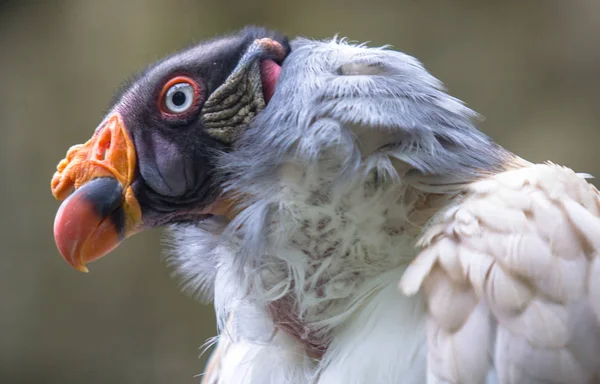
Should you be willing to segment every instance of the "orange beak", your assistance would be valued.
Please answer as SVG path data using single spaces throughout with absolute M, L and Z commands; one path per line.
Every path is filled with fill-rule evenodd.
M 56 215 L 54 226 L 54 235 L 57 246 L 64 259 L 75 268 L 83 272 L 87 272 L 86 263 L 93 261 L 105 255 L 118 246 L 122 240 L 136 233 L 141 229 L 142 219 L 141 209 L 131 187 L 136 170 L 136 151 L 119 113 L 112 113 L 102 124 L 88 142 L 70 148 L 65 159 L 60 162 L 51 182 L 51 187 L 54 197 L 60 200 L 66 199 L 74 187 L 76 191 L 62 203 Z

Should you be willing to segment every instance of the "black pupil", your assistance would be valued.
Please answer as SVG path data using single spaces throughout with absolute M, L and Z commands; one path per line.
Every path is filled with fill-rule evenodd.
M 172 97 L 172 101 L 175 106 L 182 106 L 186 101 L 186 96 L 184 92 L 180 91 L 176 91 L 173 95 Z

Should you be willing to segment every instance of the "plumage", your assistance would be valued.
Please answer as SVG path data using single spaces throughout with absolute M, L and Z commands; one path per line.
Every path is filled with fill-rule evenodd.
M 219 329 L 218 341 L 202 380 L 202 384 L 275 383 L 303 384 L 428 383 L 594 383 L 600 381 L 600 195 L 584 175 L 551 163 L 531 164 L 499 146 L 476 128 L 477 114 L 443 91 L 442 83 L 428 73 L 416 59 L 386 47 L 372 48 L 338 39 L 323 41 L 296 39 L 290 43 L 275 33 L 251 29 L 187 50 L 156 65 L 126 90 L 112 109 L 121 115 L 128 135 L 150 138 L 135 141 L 135 150 L 143 155 L 132 183 L 145 227 L 169 224 L 168 262 L 183 278 L 185 288 L 214 303 Z M 205 101 L 177 122 L 178 130 L 167 130 L 173 116 L 145 120 L 143 112 L 156 105 L 148 86 L 162 86 L 165 73 L 174 76 L 169 67 L 183 61 L 188 73 L 199 73 L 212 80 L 205 84 L 201 77 L 190 77 Z M 66 212 L 90 212 L 85 204 L 115 204 L 77 191 L 57 216 L 56 243 L 69 244 L 73 236 L 64 220 Z M 76 268 L 99 256 L 65 255 Z M 75 174 L 68 174 L 77 184 L 93 185 Z M 186 175 L 205 175 L 192 180 Z
M 490 356 L 485 366 L 494 365 L 500 382 L 562 382 L 590 383 L 600 381 L 600 367 L 597 363 L 600 349 L 600 322 L 595 309 L 598 305 L 597 276 L 595 266 L 598 262 L 600 223 L 598 216 L 598 191 L 571 170 L 552 164 L 535 164 L 489 177 L 483 189 L 477 181 L 467 189 L 459 208 L 475 218 L 479 229 L 473 234 L 443 229 L 460 225 L 457 210 L 453 215 L 437 214 L 431 221 L 443 224 L 432 231 L 420 245 L 423 249 L 401 279 L 402 292 L 412 292 L 422 284 L 425 289 L 430 317 L 429 331 L 445 335 L 452 347 L 429 345 L 429 368 L 434 375 L 449 382 L 483 382 L 486 372 L 463 369 L 460 357 L 472 350 L 473 344 L 462 344 L 457 337 L 468 324 L 448 323 L 447 319 L 462 315 L 465 319 L 476 314 L 475 308 L 483 308 L 492 330 L 478 337 L 479 342 L 490 346 L 480 352 Z M 456 304 L 441 306 L 435 292 L 444 289 L 444 300 Z M 426 274 L 418 263 L 422 256 L 430 267 Z M 462 275 L 456 272 L 456 264 L 461 264 Z M 436 261 L 432 263 L 430 255 L 435 255 Z M 500 216 L 489 212 L 504 212 Z M 444 262 L 442 257 L 454 259 Z M 465 291 L 477 297 L 466 296 Z

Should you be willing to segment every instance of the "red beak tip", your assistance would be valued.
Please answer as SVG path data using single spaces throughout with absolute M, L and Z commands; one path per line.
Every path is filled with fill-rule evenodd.
M 74 268 L 82 272 L 89 272 L 85 264 L 95 260 L 107 254 L 119 244 L 121 237 L 118 228 L 110 218 L 110 214 L 120 207 L 122 199 L 121 187 L 117 180 L 105 178 L 90 182 L 78 189 L 62 203 L 56 215 L 54 223 L 54 236 L 56 245 L 63 258 Z

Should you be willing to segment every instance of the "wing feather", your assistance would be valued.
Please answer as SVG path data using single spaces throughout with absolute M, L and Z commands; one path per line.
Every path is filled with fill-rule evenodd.
M 227 336 L 222 333 L 219 337 L 219 341 L 216 348 L 212 353 L 209 359 L 204 372 L 202 376 L 201 384 L 217 384 L 221 375 L 220 373 L 221 369 L 221 363 L 224 356 L 226 354 L 227 348 L 229 344 L 229 340 Z
M 223 362 L 228 352 L 230 352 L 231 341 L 230 334 L 230 330 L 234 319 L 230 316 L 226 322 L 224 330 L 220 333 L 216 347 L 209 358 L 200 384 L 218 384 L 223 374 L 221 373 Z
M 600 383 L 600 195 L 595 187 L 569 169 L 549 163 L 508 171 L 473 184 L 461 199 L 433 218 L 418 244 L 423 250 L 406 271 L 400 283 L 403 293 L 411 295 L 422 289 L 427 299 L 428 311 L 428 383 L 485 383 L 491 370 L 496 371 L 498 383 Z

